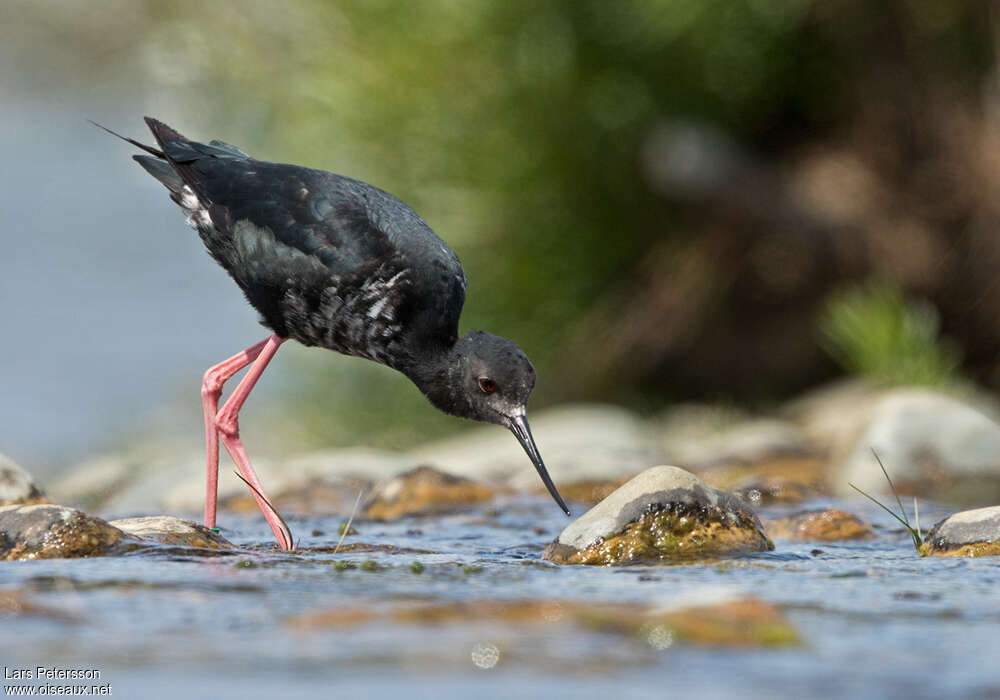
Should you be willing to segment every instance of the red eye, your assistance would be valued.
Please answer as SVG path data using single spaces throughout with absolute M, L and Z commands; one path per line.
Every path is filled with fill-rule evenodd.
M 483 392 L 488 394 L 492 393 L 496 391 L 498 387 L 495 381 L 487 377 L 481 377 L 478 381 L 480 387 Z

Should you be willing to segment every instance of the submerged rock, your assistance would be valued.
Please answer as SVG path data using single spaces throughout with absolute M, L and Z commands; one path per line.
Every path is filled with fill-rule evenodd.
M 87 557 L 106 554 L 128 537 L 124 532 L 104 521 L 77 510 L 57 505 L 14 505 L 0 507 L 0 559 L 9 560 Z
M 1000 555 L 1000 505 L 964 511 L 952 515 L 936 524 L 925 540 L 920 550 L 921 555 L 929 556 L 973 556 Z
M 364 509 L 364 517 L 381 520 L 392 520 L 412 515 L 440 514 L 454 511 L 491 500 L 495 494 L 495 490 L 487 485 L 449 474 L 426 466 L 422 466 L 394 477 L 374 492 Z
M 32 504 L 49 503 L 44 493 L 29 473 L 4 455 L 0 454 L 0 505 Z
M 556 540 L 546 548 L 543 558 L 557 563 L 616 565 L 774 549 L 756 515 L 743 500 L 734 495 L 709 486 L 689 472 L 673 466 L 661 466 L 648 469 L 632 479 L 567 527 Z
M 766 522 L 766 530 L 769 536 L 776 539 L 786 539 L 804 541 L 833 541 L 867 539 L 874 537 L 875 533 L 868 523 L 847 512 L 838 509 L 828 508 L 801 512 L 785 517 Z
M 0 618 L 7 617 L 31 616 L 45 618 L 59 622 L 76 623 L 81 621 L 77 616 L 66 611 L 33 602 L 22 590 L 6 590 L 0 589 Z
M 212 549 L 231 549 L 235 546 L 220 534 L 192 521 L 164 515 L 165 516 L 154 516 L 127 518 L 110 521 L 108 524 L 132 536 L 168 545 Z
M 473 625 L 480 628 L 495 624 L 517 628 L 522 635 L 535 626 L 551 633 L 552 626 L 560 625 L 621 635 L 661 651 L 675 644 L 732 647 L 768 647 L 798 645 L 801 639 L 779 608 L 752 598 L 740 598 L 713 603 L 664 607 L 629 603 L 590 603 L 556 600 L 482 600 L 397 606 L 387 611 L 367 607 L 343 607 L 300 615 L 289 620 L 291 627 L 307 629 L 351 627 L 364 624 L 431 625 Z

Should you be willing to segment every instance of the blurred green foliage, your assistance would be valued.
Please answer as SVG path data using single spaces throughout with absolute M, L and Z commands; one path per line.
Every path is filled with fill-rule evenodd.
M 699 224 L 680 214 L 677 198 L 653 184 L 650 142 L 673 124 L 706 124 L 752 151 L 765 151 L 835 126 L 852 108 L 852 74 L 870 69 L 861 47 L 878 52 L 885 24 L 921 27 L 919 39 L 949 59 L 952 73 L 977 73 L 985 61 L 981 42 L 969 41 L 977 15 L 969 4 L 839 2 L 830 4 L 796 0 L 652 0 L 465 3 L 454 0 L 332 2 L 309 0 L 293 3 L 152 3 L 157 29 L 147 37 L 160 61 L 180 60 L 176 78 L 183 83 L 185 60 L 202 99 L 211 99 L 220 122 L 245 124 L 263 145 L 254 155 L 329 169 L 377 184 L 412 205 L 461 256 L 470 280 L 462 330 L 484 328 L 519 342 L 539 369 L 535 406 L 570 397 L 601 398 L 586 387 L 606 387 L 615 381 L 574 375 L 566 341 L 598 301 L 620 290 L 649 251 L 661 241 L 697 238 Z M 432 411 L 406 379 L 369 363 L 312 356 L 289 397 L 311 408 L 304 427 L 319 442 L 373 442 L 401 446 L 452 430 L 458 422 Z M 885 328 L 843 329 L 896 338 L 910 351 L 924 352 L 887 312 Z M 839 45 L 827 27 L 845 21 L 858 44 Z M 945 372 L 943 356 L 901 374 Z M 618 393 L 638 395 L 648 405 L 641 386 Z M 875 371 L 865 363 L 851 370 Z
M 591 377 L 578 370 L 579 352 L 601 354 L 603 347 L 573 345 L 598 306 L 627 321 L 639 268 L 670 278 L 669 254 L 706 234 L 704 219 L 726 204 L 665 186 L 660 177 L 664 134 L 715 133 L 737 153 L 771 164 L 777 154 L 801 151 L 861 114 L 892 131 L 890 107 L 904 102 L 912 85 L 931 78 L 977 98 L 994 62 L 988 3 L 980 1 L 866 0 L 564 0 L 493 2 L 362 0 L 336 3 L 324 0 L 216 2 L 105 2 L 115 13 L 95 12 L 91 3 L 23 4 L 74 29 L 60 33 L 51 51 L 77 52 L 77 43 L 90 45 L 92 72 L 132 73 L 131 84 L 147 86 L 184 118 L 161 115 L 190 137 L 230 140 L 258 157 L 331 170 L 381 186 L 413 206 L 460 255 L 470 279 L 462 331 L 480 327 L 512 338 L 524 348 L 540 374 L 533 406 L 569 398 L 606 399 L 609 386 L 649 407 L 669 401 L 674 358 L 669 352 L 637 378 Z M 304 365 L 288 398 L 308 408 L 303 432 L 321 443 L 374 443 L 401 446 L 454 429 L 459 423 L 432 410 L 404 377 L 368 362 L 301 350 L 292 355 Z M 897 293 L 868 290 L 834 301 L 824 325 L 831 348 L 849 372 L 943 382 L 956 368 L 957 356 L 935 344 L 937 319 L 905 306 Z M 774 328 L 783 350 L 798 340 L 779 330 L 800 328 L 816 316 L 813 298 L 761 296 L 761 286 L 733 284 L 735 260 L 708 270 L 714 304 L 742 308 L 723 294 L 761 301 L 774 316 L 760 323 L 742 313 L 690 314 L 689 327 L 662 341 L 664 347 L 699 344 L 698 323 L 720 326 L 715 344 L 735 358 L 749 329 Z M 781 370 L 811 381 L 827 370 L 807 360 Z M 697 153 L 681 151 L 680 176 L 697 172 Z M 748 353 L 732 366 L 752 372 L 756 357 Z M 742 221 L 714 222 L 723 239 Z M 802 316 L 779 316 L 799 302 Z M 775 183 L 785 176 L 760 168 Z M 888 147 L 875 154 L 893 161 Z M 753 202 L 765 212 L 772 202 Z
M 960 381 L 961 352 L 954 344 L 940 337 L 940 318 L 935 308 L 925 301 L 908 301 L 898 287 L 884 282 L 873 282 L 866 285 L 853 287 L 832 296 L 819 324 L 826 348 L 834 359 L 849 373 L 862 376 L 878 384 L 904 385 L 954 386 Z
M 643 162 L 647 138 L 665 119 L 711 120 L 741 138 L 755 139 L 772 128 L 779 111 L 825 112 L 830 94 L 813 92 L 806 74 L 827 70 L 809 57 L 799 35 L 807 3 L 795 0 L 777 3 L 723 0 L 675 0 L 668 2 L 459 3 L 442 0 L 416 3 L 375 2 L 307 5 L 311 28 L 289 48 L 295 58 L 293 75 L 270 75 L 273 123 L 264 128 L 285 141 L 276 147 L 283 157 L 342 171 L 344 145 L 355 175 L 386 188 L 415 207 L 460 254 L 470 280 L 462 331 L 480 327 L 509 337 L 521 344 L 540 372 L 534 404 L 552 402 L 574 392 L 554 380 L 584 384 L 590 380 L 566 371 L 566 335 L 607 290 L 613 290 L 657 239 L 688 235 L 671 220 L 671 205 L 648 185 Z M 378 439 L 392 445 L 402 445 L 456 428 L 456 420 L 434 414 L 405 381 L 378 368 L 324 362 L 325 379 L 309 367 L 310 384 L 300 387 L 299 398 L 316 406 L 316 437 L 338 430 L 338 441 Z M 228 63 L 242 73 L 253 58 Z M 343 397 L 359 397 L 345 416 Z M 789 84 L 807 88 L 799 95 L 788 94 Z

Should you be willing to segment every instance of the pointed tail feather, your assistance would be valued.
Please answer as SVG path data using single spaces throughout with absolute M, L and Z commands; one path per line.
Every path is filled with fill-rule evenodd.
M 167 125 L 154 118 L 146 116 L 144 120 L 149 128 L 161 149 L 167 150 L 168 144 L 177 142 L 186 143 L 190 141 L 187 138 Z
M 88 119 L 90 123 L 112 135 L 129 143 L 151 154 L 160 158 L 164 157 L 164 152 L 122 135 L 92 120 Z
M 146 171 L 169 189 L 172 193 L 181 194 L 184 184 L 182 179 L 166 160 L 149 156 L 136 155 L 132 158 L 141 165 Z

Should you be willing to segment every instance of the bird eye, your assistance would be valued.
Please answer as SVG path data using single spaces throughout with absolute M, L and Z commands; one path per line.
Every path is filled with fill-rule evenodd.
M 479 385 L 481 389 L 484 393 L 490 394 L 496 391 L 498 387 L 495 381 L 487 377 L 481 377 L 478 381 Z

